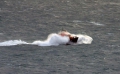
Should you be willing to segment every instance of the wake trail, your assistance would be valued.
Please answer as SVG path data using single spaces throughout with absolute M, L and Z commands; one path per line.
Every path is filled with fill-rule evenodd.
M 24 44 L 31 45 L 46 46 L 55 46 L 62 45 L 66 45 L 67 42 L 69 42 L 69 37 L 65 36 L 61 36 L 55 33 L 51 33 L 53 34 L 50 34 L 46 40 L 42 41 L 40 40 L 34 41 L 31 43 L 25 42 L 27 41 L 17 40 L 10 40 L 2 42 L 0 42 L 0 46 L 11 46 L 20 45 Z M 75 36 L 79 37 L 77 43 L 72 43 L 71 45 L 85 44 L 91 44 L 92 40 L 93 40 L 90 36 L 78 34 L 78 35 Z

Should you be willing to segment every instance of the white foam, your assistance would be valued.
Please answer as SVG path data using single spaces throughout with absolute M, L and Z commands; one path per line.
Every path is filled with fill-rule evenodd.
M 53 46 L 64 45 L 69 42 L 69 37 L 65 36 L 61 36 L 55 33 L 53 33 L 49 35 L 47 39 L 43 41 L 41 40 L 35 41 L 31 43 L 25 42 L 27 41 L 17 40 L 10 40 L 2 42 L 0 42 L 0 46 L 11 46 L 25 44 L 33 45 L 44 46 Z M 92 40 L 93 40 L 90 36 L 78 34 L 79 35 L 75 35 L 79 37 L 78 41 L 76 42 L 78 43 L 70 43 L 73 44 L 91 44 Z
M 97 22 L 89 22 L 95 25 L 102 26 L 103 26 L 105 25 Z
M 78 34 L 77 37 L 79 37 L 77 43 L 78 44 L 91 44 L 93 40 L 92 37 L 88 36 L 89 35 L 84 35 Z
M 20 40 L 7 40 L 9 41 L 0 42 L 0 46 L 11 46 L 24 44 L 29 44 L 27 42 Z
M 42 41 L 35 41 L 32 43 L 33 45 L 46 46 L 57 46 L 61 44 L 66 44 L 69 40 L 69 38 L 64 36 L 64 37 L 54 33 L 52 34 L 50 34 L 47 39 L 48 40 Z

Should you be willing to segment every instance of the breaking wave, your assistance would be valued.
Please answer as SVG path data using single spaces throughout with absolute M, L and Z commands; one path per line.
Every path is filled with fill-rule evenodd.
M 53 34 L 50 34 L 46 40 L 42 41 L 40 40 L 34 41 L 31 43 L 25 42 L 27 41 L 17 40 L 10 40 L 2 42 L 0 42 L 0 46 L 11 46 L 18 45 L 27 44 L 32 45 L 45 46 L 55 46 L 62 45 L 66 45 L 67 42 L 69 42 L 69 37 L 65 36 L 61 36 L 55 33 L 51 33 Z M 85 44 L 91 44 L 92 40 L 93 40 L 90 36 L 78 34 L 78 35 L 75 36 L 79 37 L 77 43 L 71 43 L 71 45 Z

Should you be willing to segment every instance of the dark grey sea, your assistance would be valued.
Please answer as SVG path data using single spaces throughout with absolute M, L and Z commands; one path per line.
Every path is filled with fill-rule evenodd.
M 0 42 L 1 42 L 9 40 L 23 40 L 28 42 L 32 42 L 36 40 L 43 40 L 47 38 L 48 34 L 52 33 L 56 33 L 60 31 L 62 28 L 67 30 L 72 33 L 77 34 L 85 34 L 90 36 L 93 38 L 93 42 L 90 44 L 84 45 L 86 44 L 76 45 L 65 45 L 53 46 L 43 47 L 35 45 L 25 45 L 5 46 L 1 46 L 0 49 L 0 74 L 120 74 L 120 0 L 0 0 Z

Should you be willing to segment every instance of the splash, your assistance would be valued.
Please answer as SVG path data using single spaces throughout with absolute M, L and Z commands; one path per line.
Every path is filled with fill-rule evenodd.
M 55 33 L 51 33 L 53 34 L 50 34 L 46 40 L 42 41 L 43 40 L 34 41 L 31 43 L 25 42 L 27 41 L 17 40 L 7 40 L 9 41 L 0 42 L 0 46 L 11 46 L 18 45 L 27 44 L 32 45 L 45 46 L 54 46 L 63 45 L 67 45 L 65 44 L 69 42 L 69 37 L 65 36 L 61 36 Z M 91 44 L 92 40 L 93 40 L 90 36 L 78 34 L 79 35 L 75 35 L 79 37 L 77 43 L 71 43 L 71 45 L 85 44 Z
M 51 34 L 50 34 L 47 39 L 48 40 L 42 41 L 35 41 L 32 43 L 33 45 L 46 46 L 57 46 L 61 44 L 66 44 L 69 40 L 69 38 L 65 36 L 64 37 L 59 35 L 55 33 Z

